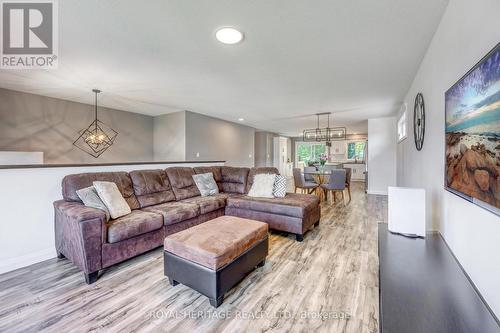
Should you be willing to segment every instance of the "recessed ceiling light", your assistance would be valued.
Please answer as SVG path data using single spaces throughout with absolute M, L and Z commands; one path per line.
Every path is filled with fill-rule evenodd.
M 238 118 L 238 121 L 243 122 L 244 120 L 244 118 Z
M 243 33 L 234 28 L 228 27 L 223 27 L 225 28 L 221 28 L 216 31 L 215 35 L 218 41 L 225 44 L 236 44 L 243 40 Z

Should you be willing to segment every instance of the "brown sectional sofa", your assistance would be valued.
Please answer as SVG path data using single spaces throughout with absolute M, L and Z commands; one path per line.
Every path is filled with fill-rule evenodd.
M 250 188 L 255 174 L 262 173 L 277 173 L 276 168 L 239 168 L 224 166 L 213 167 L 174 167 L 163 170 L 140 170 L 129 172 L 112 172 L 76 174 L 66 176 L 62 182 L 63 200 L 54 202 L 55 214 L 55 237 L 58 256 L 68 258 L 84 272 L 87 283 L 92 283 L 97 279 L 99 270 L 153 249 L 162 245 L 166 236 L 183 230 L 223 215 L 229 215 L 252 219 L 268 223 L 270 228 L 295 234 L 298 241 L 302 240 L 306 231 L 320 220 L 319 199 L 312 195 L 287 193 L 286 197 L 270 199 L 248 197 L 246 194 Z M 105 213 L 97 209 L 84 206 L 75 191 L 92 185 L 93 181 L 110 181 L 116 183 L 120 191 L 132 210 L 131 214 L 106 222 Z M 192 178 L 194 173 L 212 172 L 220 190 L 221 194 L 202 198 Z

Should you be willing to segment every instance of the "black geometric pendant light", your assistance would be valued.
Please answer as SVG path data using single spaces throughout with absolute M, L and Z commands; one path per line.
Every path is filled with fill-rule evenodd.
M 101 91 L 97 89 L 92 90 L 95 94 L 95 120 L 86 128 L 80 131 L 79 132 L 79 137 L 74 141 L 73 145 L 92 156 L 97 158 L 113 145 L 118 133 L 110 127 L 99 120 L 98 119 L 97 96 Z

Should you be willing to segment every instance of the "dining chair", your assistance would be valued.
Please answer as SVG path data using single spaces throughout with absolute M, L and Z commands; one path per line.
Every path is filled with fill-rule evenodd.
M 351 200 L 351 183 L 352 169 L 350 168 L 344 168 L 345 171 L 346 169 L 346 187 L 348 192 L 349 198 L 349 203 Z
M 321 169 L 324 173 L 323 177 L 322 178 L 322 182 L 320 183 L 328 183 L 329 177 L 333 170 L 337 169 L 339 167 L 336 165 L 324 165 L 322 169 Z
M 338 168 L 338 166 L 336 165 L 325 165 L 323 170 L 326 172 L 332 173 L 330 172 Z
M 318 188 L 318 184 L 315 182 L 306 181 L 304 175 L 299 168 L 294 168 L 293 170 L 293 174 L 295 190 L 294 192 L 296 193 L 298 188 L 300 188 L 302 192 L 306 191 L 309 195 L 310 194 L 317 188 Z
M 346 186 L 346 169 L 333 169 L 327 184 L 321 184 L 321 188 L 325 191 L 325 198 L 329 197 L 328 196 L 328 192 L 332 192 L 333 201 L 336 202 L 336 193 L 341 192 L 343 201 L 344 199 L 344 195 L 343 191 L 345 190 Z
M 304 177 L 305 181 L 311 182 L 315 182 L 314 178 L 312 174 L 306 174 L 309 172 L 313 172 L 317 171 L 316 167 L 312 166 L 307 166 L 309 167 L 304 167 Z

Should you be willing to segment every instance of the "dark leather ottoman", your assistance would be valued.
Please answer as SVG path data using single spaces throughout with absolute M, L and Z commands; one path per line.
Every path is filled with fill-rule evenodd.
M 180 283 L 190 287 L 208 297 L 211 305 L 217 307 L 222 304 L 224 294 L 239 282 L 257 266 L 263 266 L 268 252 L 268 227 L 267 223 L 231 216 L 223 216 L 171 235 L 166 238 L 164 244 L 164 272 L 173 286 Z

